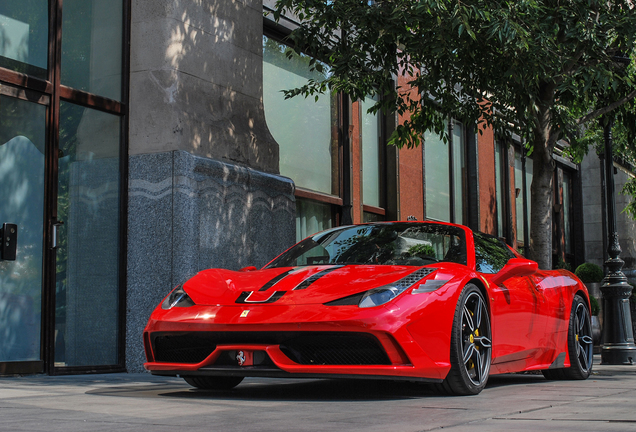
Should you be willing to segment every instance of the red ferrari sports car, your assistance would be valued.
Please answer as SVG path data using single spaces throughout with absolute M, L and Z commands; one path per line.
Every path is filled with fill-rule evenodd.
M 144 367 L 156 375 L 181 376 L 194 387 L 205 389 L 229 389 L 239 384 L 245 376 L 274 377 L 329 377 L 402 379 L 436 383 L 439 390 L 449 394 L 468 395 L 480 393 L 491 374 L 541 370 L 547 379 L 585 379 L 591 374 L 593 349 L 589 297 L 585 286 L 571 273 L 565 270 L 539 271 L 536 263 L 523 258 L 500 240 L 459 225 L 428 222 L 388 222 L 339 227 L 320 232 L 296 244 L 261 269 L 250 267 L 237 271 L 214 269 L 202 271 L 180 286 L 176 287 L 153 312 L 143 335 L 147 362 Z

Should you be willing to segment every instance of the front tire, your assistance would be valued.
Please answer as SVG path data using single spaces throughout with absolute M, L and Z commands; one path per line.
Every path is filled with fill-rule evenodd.
M 183 377 L 188 384 L 196 388 L 204 390 L 229 390 L 237 386 L 243 381 L 244 377 L 228 376 L 198 376 L 194 377 Z
M 452 395 L 475 395 L 481 393 L 487 382 L 490 368 L 492 351 L 491 330 L 488 309 L 482 293 L 474 284 L 467 284 L 460 295 L 455 313 L 451 335 L 451 341 L 450 358 L 451 368 L 443 383 L 438 385 L 438 389 L 444 393 Z
M 569 322 L 568 335 L 568 352 L 571 366 L 567 368 L 542 370 L 542 372 L 546 379 L 553 380 L 586 380 L 590 375 L 592 370 L 593 348 L 593 343 L 591 319 L 586 302 L 581 296 L 577 295 L 574 298 Z

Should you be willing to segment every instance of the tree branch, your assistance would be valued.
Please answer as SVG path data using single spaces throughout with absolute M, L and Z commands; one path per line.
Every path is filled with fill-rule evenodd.
M 550 149 L 553 149 L 557 142 L 562 138 L 563 134 L 563 132 L 561 128 L 554 128 L 554 129 L 549 135 L 548 140 L 548 144 Z
M 577 125 L 582 125 L 586 123 L 612 111 L 617 108 L 626 103 L 630 100 L 636 98 L 636 90 L 634 90 L 626 96 L 621 99 L 610 104 L 605 107 L 595 110 L 582 117 L 577 120 Z

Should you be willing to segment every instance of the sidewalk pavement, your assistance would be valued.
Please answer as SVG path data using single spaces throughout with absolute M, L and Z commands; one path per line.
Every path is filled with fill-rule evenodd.
M 234 390 L 226 392 L 199 391 L 191 388 L 182 379 L 158 377 L 147 374 L 107 374 L 97 375 L 0 377 L 0 431 L 65 431 L 183 431 L 374 431 L 506 431 L 636 431 L 636 366 L 601 366 L 597 355 L 593 375 L 586 381 L 548 381 L 538 374 L 516 374 L 491 377 L 487 388 L 477 397 L 441 397 L 424 385 L 404 382 L 349 380 L 247 379 Z

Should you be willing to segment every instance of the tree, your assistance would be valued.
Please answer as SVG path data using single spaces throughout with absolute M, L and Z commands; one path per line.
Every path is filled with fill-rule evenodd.
M 445 136 L 444 117 L 450 116 L 466 123 L 477 123 L 481 129 L 492 126 L 499 135 L 507 136 L 516 133 L 523 137 L 535 160 L 531 192 L 531 256 L 543 268 L 551 268 L 552 179 L 554 170 L 553 149 L 560 138 L 568 141 L 575 155 L 587 152 L 586 141 L 580 139 L 586 126 L 606 114 L 615 113 L 621 120 L 634 122 L 634 99 L 636 92 L 632 64 L 627 65 L 623 59 L 633 54 L 636 23 L 633 1 L 561 0 L 542 1 L 440 0 L 278 0 L 274 15 L 277 20 L 283 14 L 297 17 L 301 25 L 289 35 L 295 49 L 326 61 L 331 68 L 325 81 L 308 81 L 304 87 L 289 90 L 285 96 L 312 95 L 329 90 L 343 91 L 355 100 L 378 94 L 383 98 L 370 109 L 410 114 L 409 119 L 398 126 L 390 140 L 391 144 L 410 147 L 419 145 L 422 133 L 429 129 Z M 402 87 L 393 85 L 396 76 L 402 76 L 408 84 Z

